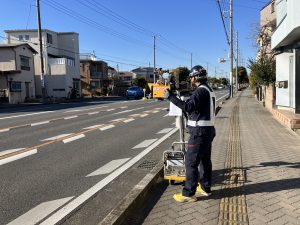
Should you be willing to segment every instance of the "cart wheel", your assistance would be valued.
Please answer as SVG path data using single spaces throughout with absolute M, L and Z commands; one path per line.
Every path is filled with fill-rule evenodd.
M 173 180 L 169 180 L 169 184 L 172 185 L 176 184 L 175 183 L 175 181 Z

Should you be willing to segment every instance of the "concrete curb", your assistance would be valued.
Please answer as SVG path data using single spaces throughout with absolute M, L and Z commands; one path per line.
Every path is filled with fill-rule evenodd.
M 136 211 L 138 206 L 146 199 L 148 191 L 161 179 L 163 178 L 163 161 L 161 160 L 138 184 L 130 191 L 112 211 L 97 225 L 119 225 L 123 224 L 130 214 Z

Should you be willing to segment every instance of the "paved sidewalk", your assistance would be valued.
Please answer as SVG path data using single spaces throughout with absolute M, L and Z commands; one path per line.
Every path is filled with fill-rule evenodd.
M 249 90 L 244 90 L 239 96 L 229 100 L 222 107 L 216 119 L 217 135 L 213 144 L 213 177 L 214 183 L 212 196 L 198 198 L 198 202 L 190 203 L 178 203 L 173 200 L 173 194 L 181 191 L 182 185 L 168 185 L 151 210 L 147 209 L 147 214 L 144 219 L 143 224 L 147 225 L 176 224 L 248 224 L 253 225 L 274 224 L 300 224 L 300 137 L 277 122 L 270 113 L 257 102 Z

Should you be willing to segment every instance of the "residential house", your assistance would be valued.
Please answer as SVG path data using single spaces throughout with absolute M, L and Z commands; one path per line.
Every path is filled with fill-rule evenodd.
M 260 47 L 258 51 L 257 58 L 259 58 L 261 54 L 266 54 L 270 56 L 272 55 L 271 42 L 271 37 L 276 28 L 276 13 L 275 0 L 272 0 L 262 8 L 260 12 L 260 33 L 257 39 L 257 43 L 258 43 Z
M 80 81 L 80 72 L 79 49 L 78 33 L 72 32 L 56 32 L 46 29 L 42 29 L 41 33 L 42 37 L 43 49 L 44 73 L 45 93 L 46 97 L 63 98 L 67 98 L 72 96 L 72 93 L 76 93 L 77 96 L 81 94 Z M 36 94 L 38 97 L 42 97 L 41 76 L 41 64 L 38 31 L 34 29 L 32 30 L 7 30 L 5 31 L 8 44 L 23 43 L 27 43 L 38 52 L 34 57 L 36 85 Z
M 154 75 L 153 67 L 141 67 L 137 68 L 131 71 L 136 75 L 134 76 L 140 76 L 144 77 L 147 81 L 148 83 L 152 83 L 154 82 L 154 78 L 153 73 Z M 156 73 L 155 80 L 157 81 L 159 79 L 159 75 L 157 74 Z
M 275 0 L 272 0 L 262 8 L 260 12 L 260 32 L 257 38 L 257 42 L 259 46 L 259 48 L 256 59 L 259 60 L 261 57 L 266 56 L 274 58 L 274 52 L 272 51 L 271 44 L 271 37 L 276 28 L 276 13 Z M 270 110 L 274 108 L 276 96 L 275 88 L 274 87 L 272 83 L 271 85 L 267 86 L 261 85 L 257 87 L 257 93 L 258 99 L 264 102 L 266 107 Z
M 276 15 L 277 19 L 276 24 L 276 29 L 272 36 L 272 48 L 276 53 L 276 106 L 281 109 L 286 109 L 294 113 L 300 113 L 300 15 L 299 11 L 300 7 L 300 0 L 276 0 Z
M 14 104 L 24 102 L 26 100 L 35 98 L 35 88 L 34 65 L 34 55 L 38 52 L 29 45 L 25 43 L 19 44 L 0 44 L 0 89 L 1 99 L 8 99 L 9 103 Z
M 108 73 L 108 66 L 106 62 L 99 60 L 98 61 L 94 54 L 81 54 L 80 57 L 80 67 L 81 83 L 83 91 L 87 94 L 89 93 L 91 89 L 97 89 L 99 93 L 104 94 L 106 94 L 108 86 L 109 86 Z

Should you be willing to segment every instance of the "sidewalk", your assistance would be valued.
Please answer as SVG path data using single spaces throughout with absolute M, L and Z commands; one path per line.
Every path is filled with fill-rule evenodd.
M 187 224 L 212 224 L 248 224 L 253 225 L 274 224 L 300 224 L 300 137 L 274 119 L 271 113 L 261 106 L 255 99 L 249 90 L 244 90 L 239 96 L 229 100 L 222 107 L 216 119 L 217 136 L 214 141 L 212 158 L 213 162 L 213 191 L 212 196 L 198 198 L 198 202 L 190 203 L 176 203 L 172 197 L 174 193 L 181 192 L 182 185 L 167 185 L 167 181 L 162 181 L 158 186 L 165 187 L 164 191 L 157 189 L 153 190 L 153 198 L 146 201 L 145 208 L 135 213 L 145 216 L 135 224 L 155 225 Z M 128 218 L 127 222 L 133 222 L 134 218 Z M 154 205 L 150 210 L 149 205 Z

